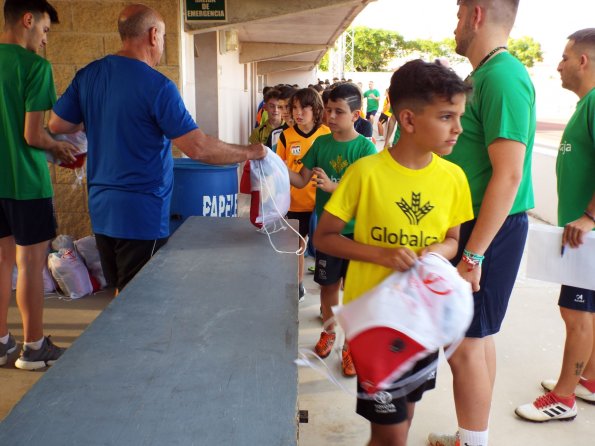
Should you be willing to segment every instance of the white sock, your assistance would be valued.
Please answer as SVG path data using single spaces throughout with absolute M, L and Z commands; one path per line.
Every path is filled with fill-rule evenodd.
M 9 340 L 9 334 L 5 335 L 7 336 L 1 337 L 0 338 L 0 343 L 5 344 L 7 344 Z
M 460 446 L 488 446 L 488 434 L 489 430 L 481 431 L 470 431 L 463 429 L 459 427 L 458 432 L 459 430 Z
M 25 346 L 30 349 L 37 350 L 38 350 L 42 347 L 44 339 L 44 337 L 43 336 L 40 340 L 33 342 L 25 342 L 24 345 Z

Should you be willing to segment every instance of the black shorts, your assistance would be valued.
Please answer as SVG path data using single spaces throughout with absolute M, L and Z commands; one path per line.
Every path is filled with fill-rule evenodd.
M 347 269 L 349 264 L 349 260 L 329 255 L 317 250 L 316 253 L 314 279 L 314 281 L 320 285 L 331 285 L 336 283 L 345 278 Z M 349 234 L 344 236 L 353 240 L 353 234 Z
M 120 292 L 125 286 L 131 280 L 159 249 L 167 242 L 168 238 L 152 240 L 139 240 L 114 238 L 100 234 L 96 234 L 96 242 L 100 257 L 101 264 L 106 281 L 109 286 L 116 287 Z
M 563 285 L 561 287 L 558 305 L 561 307 L 584 312 L 595 313 L 595 291 Z
M 294 219 L 299 221 L 299 227 L 298 231 L 301 236 L 305 238 L 308 236 L 309 232 L 310 220 L 312 212 L 300 212 L 288 211 L 286 218 L 289 219 Z
M 381 113 L 380 118 L 379 116 L 379 121 L 382 125 L 383 124 L 388 121 L 389 117 L 389 116 L 384 113 Z
M 374 117 L 376 115 L 377 111 L 378 110 L 374 110 L 366 112 L 366 119 L 368 120 L 371 118 L 369 117 Z
M 481 338 L 498 333 L 504 318 L 519 268 L 528 231 L 528 218 L 525 212 L 508 216 L 485 253 L 485 258 L 482 265 L 482 273 L 480 281 L 480 291 L 473 293 L 474 301 L 474 314 L 472 322 L 465 337 Z M 455 265 L 459 262 L 476 220 L 472 220 L 461 225 L 459 245 L 459 252 L 451 262 Z
M 56 236 L 56 223 L 53 205 L 52 198 L 45 198 L 41 199 L 24 200 L 4 199 L 0 199 L 0 238 L 13 236 L 17 245 L 22 246 L 27 246 L 51 240 Z
M 356 413 L 360 415 L 372 423 L 384 425 L 400 424 L 408 419 L 407 407 L 407 403 L 415 403 L 421 400 L 423 393 L 428 390 L 434 389 L 436 385 L 436 368 L 429 372 L 425 381 L 406 395 L 398 398 L 393 398 L 390 393 L 382 391 L 376 393 L 373 399 L 369 399 L 357 398 Z M 426 367 L 438 359 L 438 351 L 417 362 L 413 369 L 399 379 L 402 380 Z M 364 391 L 358 380 L 357 387 L 357 393 L 363 393 Z

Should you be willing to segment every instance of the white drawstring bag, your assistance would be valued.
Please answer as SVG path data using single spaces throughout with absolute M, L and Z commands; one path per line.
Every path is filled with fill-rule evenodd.
M 50 253 L 48 260 L 48 267 L 60 289 L 66 296 L 75 299 L 91 294 L 93 292 L 93 288 L 88 271 L 81 259 L 76 254 L 75 250 L 67 249 L 61 249 L 57 252 Z
M 273 225 L 287 214 L 290 204 L 290 185 L 287 167 L 282 159 L 275 153 L 269 149 L 266 157 L 260 160 L 252 160 L 250 166 L 250 176 L 252 193 L 258 191 L 258 203 L 251 203 L 251 206 L 257 206 L 258 212 L 253 222 L 257 227 Z
M 334 316 L 345 332 L 360 383 L 367 393 L 396 390 L 391 384 L 412 369 L 416 362 L 448 345 L 456 347 L 463 338 L 472 320 L 474 308 L 470 284 L 464 280 L 447 260 L 435 253 L 429 253 L 419 258 L 414 267 L 405 272 L 395 272 L 373 289 L 346 305 L 333 307 Z M 433 364 L 408 380 L 408 388 L 413 388 L 427 378 L 427 370 L 437 365 Z M 453 348 L 446 355 L 453 353 Z M 399 387 L 406 385 L 400 382 Z
M 74 244 L 74 238 L 68 235 L 58 235 L 52 240 L 51 245 L 52 250 L 57 251 L 64 249 L 73 250 L 75 249 Z
M 98 249 L 96 243 L 95 235 L 91 235 L 82 238 L 74 242 L 74 246 L 87 267 L 90 273 L 97 281 L 99 285 L 99 289 L 104 289 L 107 285 L 107 283 L 103 273 Z

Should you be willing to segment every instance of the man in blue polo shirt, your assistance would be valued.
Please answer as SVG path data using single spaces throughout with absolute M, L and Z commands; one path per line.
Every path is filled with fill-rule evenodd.
M 154 69 L 163 55 L 165 28 L 164 20 L 156 11 L 143 5 L 132 5 L 124 8 L 119 17 L 118 28 L 122 41 L 122 49 L 116 53 L 93 62 L 79 71 L 65 93 L 55 105 L 49 124 L 51 131 L 57 133 L 68 133 L 84 127 L 88 138 L 87 170 L 90 216 L 107 282 L 120 291 L 167 240 L 169 233 L 169 212 L 173 181 L 172 142 L 189 157 L 211 164 L 227 164 L 262 158 L 266 155 L 266 148 L 259 143 L 247 146 L 231 145 L 206 135 L 200 130 L 186 109 L 175 84 Z

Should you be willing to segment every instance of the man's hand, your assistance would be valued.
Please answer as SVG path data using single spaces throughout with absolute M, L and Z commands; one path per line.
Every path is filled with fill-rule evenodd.
M 55 141 L 55 144 L 50 150 L 54 158 L 66 164 L 76 161 L 75 155 L 81 151 L 78 148 L 69 142 L 65 141 Z
M 471 284 L 473 293 L 480 290 L 481 266 L 476 266 L 472 269 L 470 269 L 470 265 L 466 263 L 461 260 L 457 265 L 457 269 L 462 278 L 469 282 Z
M 377 263 L 388 268 L 398 271 L 403 272 L 408 270 L 414 266 L 417 256 L 415 252 L 408 248 L 401 247 L 399 248 L 381 248 L 381 257 L 379 258 Z
M 584 240 L 584 235 L 591 231 L 595 228 L 595 223 L 591 219 L 586 216 L 582 216 L 576 220 L 565 225 L 562 238 L 562 245 L 568 245 L 572 248 L 576 248 L 583 244 Z
M 259 143 L 257 144 L 252 144 L 248 146 L 248 160 L 257 160 L 265 158 L 269 149 L 264 145 Z

